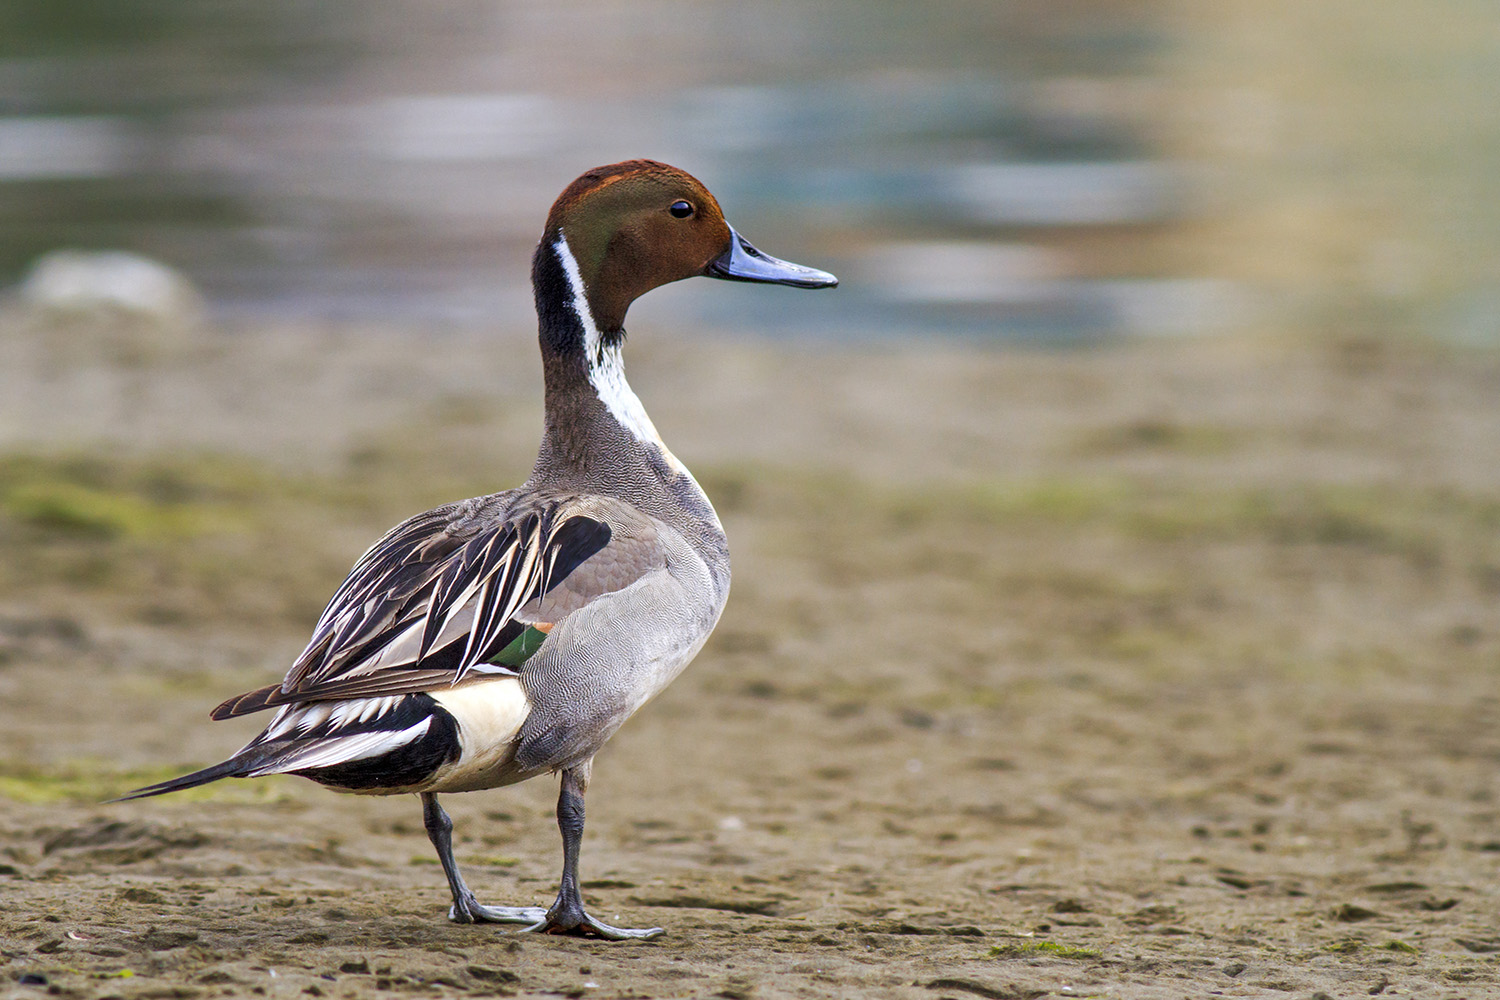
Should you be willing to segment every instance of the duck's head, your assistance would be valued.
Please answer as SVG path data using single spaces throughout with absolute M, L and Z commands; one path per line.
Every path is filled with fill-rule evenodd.
M 756 250 L 728 224 L 714 196 L 697 180 L 680 169 L 650 160 L 633 160 L 588 170 L 565 189 L 552 208 L 538 253 L 537 277 L 539 306 L 545 294 L 542 262 L 549 249 L 557 252 L 569 284 L 570 300 L 582 292 L 595 326 L 606 337 L 622 332 L 626 310 L 636 298 L 655 287 L 689 277 L 702 276 L 812 288 L 832 287 L 838 283 L 833 274 L 776 259 Z

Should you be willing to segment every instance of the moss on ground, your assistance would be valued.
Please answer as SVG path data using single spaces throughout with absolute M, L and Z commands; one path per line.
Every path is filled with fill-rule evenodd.
M 1050 941 L 1014 942 L 993 946 L 988 953 L 993 957 L 1011 958 L 1022 957 L 1046 957 L 1075 960 L 1090 960 L 1102 957 L 1102 953 L 1096 949 L 1068 945 Z
M 1095 619 L 1073 632 L 1111 658 L 1149 660 L 1171 644 L 1194 640 L 1191 608 L 1220 598 L 1193 562 L 1213 550 L 1252 545 L 1271 551 L 1318 552 L 1356 561 L 1389 559 L 1416 576 L 1442 571 L 1488 593 L 1500 576 L 1500 500 L 1417 484 L 1191 485 L 1093 474 L 919 484 L 871 483 L 840 475 L 760 465 L 708 467 L 701 478 L 728 521 L 761 525 L 755 544 L 779 559 L 799 559 L 830 586 L 841 587 L 890 574 L 934 578 L 935 596 L 947 580 L 977 584 L 947 601 L 1051 599 L 1043 615 L 1065 602 L 1075 615 L 1097 608 Z M 247 627 L 307 625 L 368 542 L 410 512 L 503 485 L 478 472 L 434 483 L 411 473 L 398 455 L 363 460 L 326 475 L 292 474 L 255 461 L 218 456 L 32 455 L 0 456 L 0 599 L 43 596 L 154 624 L 230 620 Z M 1079 541 L 1123 556 L 1102 567 L 1071 564 L 1055 552 Z M 1052 546 L 1047 559 L 1025 558 L 1026 547 L 1042 548 Z
M 142 787 L 178 776 L 192 769 L 185 765 L 169 765 L 147 768 L 121 769 L 107 762 L 95 760 L 76 760 L 49 767 L 32 767 L 16 761 L 0 761 L 0 799 L 33 804 L 68 803 L 104 803 L 130 789 Z M 183 802 L 215 801 L 268 803 L 282 798 L 280 782 L 222 782 L 174 793 L 173 800 Z

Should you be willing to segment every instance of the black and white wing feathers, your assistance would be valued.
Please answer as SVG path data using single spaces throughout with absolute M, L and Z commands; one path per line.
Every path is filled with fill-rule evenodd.
M 567 497 L 510 509 L 512 494 L 499 494 L 434 509 L 396 526 L 363 555 L 323 611 L 308 644 L 282 682 L 226 700 L 211 715 L 219 720 L 285 704 L 400 695 L 452 686 L 472 673 L 507 674 L 514 669 L 491 662 L 532 624 L 517 615 L 524 605 L 541 600 L 611 543 L 612 527 L 589 505 Z M 583 590 L 599 592 L 585 582 Z

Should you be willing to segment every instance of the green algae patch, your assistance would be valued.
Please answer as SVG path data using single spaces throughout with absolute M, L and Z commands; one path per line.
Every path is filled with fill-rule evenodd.
M 255 484 L 244 465 L 220 459 L 129 460 L 97 456 L 46 457 L 33 455 L 13 455 L 0 458 L 0 519 L 55 538 L 122 539 L 135 538 L 154 539 L 194 537 L 217 529 L 245 526 L 244 509 L 252 499 Z
M 1074 450 L 1083 457 L 1110 456 L 1140 452 L 1162 452 L 1194 457 L 1227 454 L 1246 442 L 1248 435 L 1244 430 L 1208 424 L 1192 424 L 1166 420 L 1147 419 L 1091 430 L 1081 435 Z
M 993 946 L 989 952 L 990 957 L 1003 958 L 1032 957 L 1047 957 L 1072 960 L 1090 960 L 1102 958 L 1102 951 L 1084 947 L 1068 945 L 1050 941 L 1027 941 L 1025 942 L 1014 942 Z
M 259 626 L 289 622 L 309 623 L 358 552 L 357 543 L 347 544 L 328 528 L 360 521 L 367 498 L 340 480 L 290 475 L 255 461 L 215 455 L 57 455 L 13 454 L 0 457 L 0 598 L 75 604 L 84 597 L 125 618 L 159 625 L 218 618 Z M 371 538 L 389 526 L 384 517 L 369 524 Z
M 152 505 L 135 497 L 115 495 L 68 482 L 31 482 L 8 490 L 0 499 L 0 504 L 6 515 L 32 527 L 53 533 L 100 538 L 112 538 L 135 534 L 153 533 L 168 528 L 172 519 Z
M 97 761 L 76 761 L 54 767 L 42 768 L 0 762 L 0 799 L 29 804 L 80 803 L 105 803 L 138 788 L 164 781 L 192 770 L 191 765 L 144 768 L 121 771 Z M 176 801 L 199 802 L 203 801 L 267 803 L 282 800 L 286 793 L 277 786 L 281 783 L 258 780 L 254 782 L 222 782 L 174 793 L 171 798 Z

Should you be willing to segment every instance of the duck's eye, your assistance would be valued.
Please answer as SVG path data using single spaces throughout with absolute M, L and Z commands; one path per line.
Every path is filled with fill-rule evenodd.
M 680 200 L 675 202 L 669 207 L 669 211 L 672 216 L 679 219 L 686 219 L 694 213 L 694 207 L 688 201 Z

